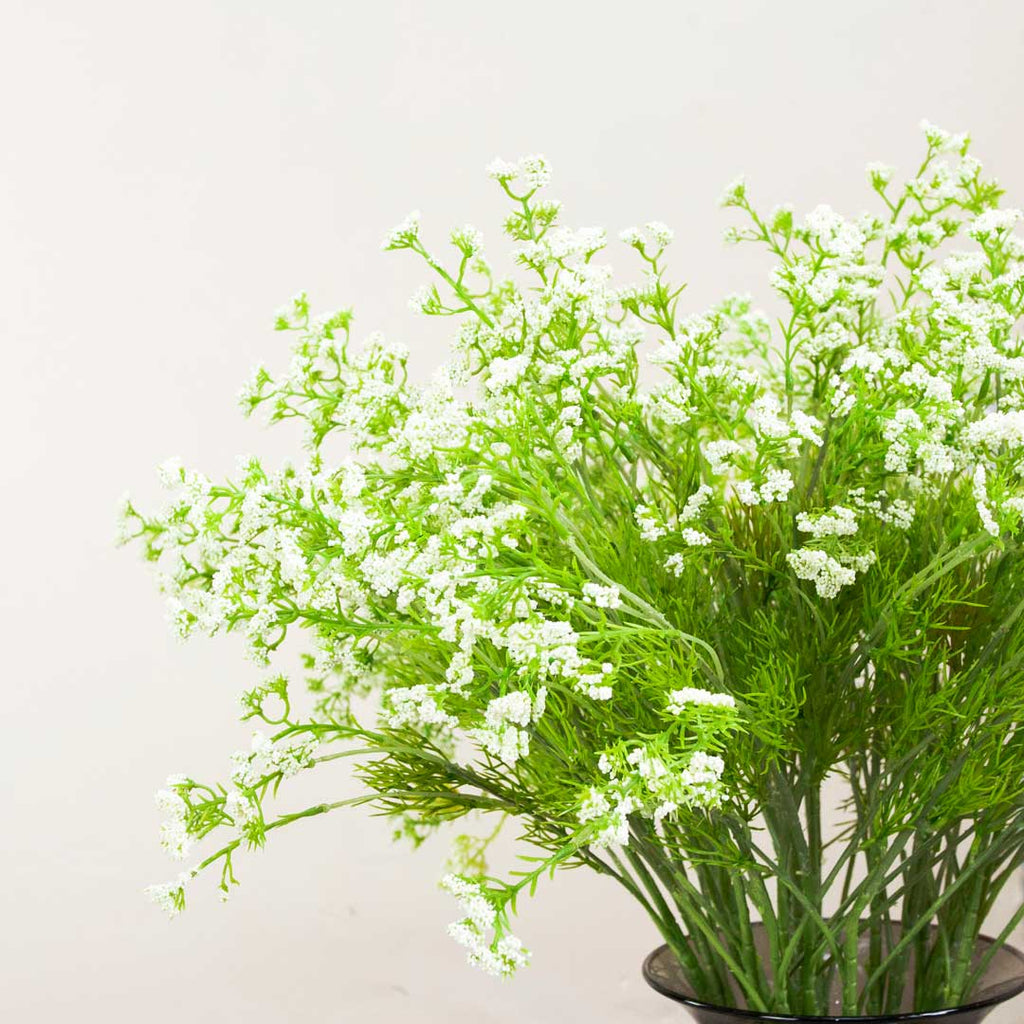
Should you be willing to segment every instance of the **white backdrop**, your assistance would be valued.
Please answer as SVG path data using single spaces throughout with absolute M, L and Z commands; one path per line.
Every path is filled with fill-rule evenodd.
M 202 897 L 173 924 L 140 897 L 141 887 L 174 872 L 158 849 L 152 793 L 170 770 L 216 777 L 246 735 L 233 701 L 254 674 L 230 640 L 179 646 L 166 632 L 159 600 L 135 554 L 112 550 L 114 504 L 124 488 L 154 499 L 153 466 L 175 453 L 213 475 L 230 470 L 239 452 L 288 453 L 298 440 L 286 427 L 268 433 L 237 415 L 233 396 L 254 361 L 286 359 L 270 314 L 300 287 L 322 308 L 355 303 L 361 330 L 380 328 L 411 345 L 420 372 L 439 358 L 443 339 L 405 309 L 423 274 L 407 257 L 378 253 L 381 234 L 417 206 L 428 234 L 470 220 L 494 238 L 504 209 L 482 168 L 494 156 L 546 152 L 570 222 L 619 227 L 657 217 L 677 228 L 674 260 L 693 310 L 729 290 L 768 291 L 763 264 L 719 242 L 727 217 L 714 206 L 722 185 L 742 170 L 766 205 L 790 199 L 802 210 L 826 200 L 855 214 L 868 199 L 861 166 L 879 158 L 908 169 L 920 150 L 919 119 L 974 133 L 977 153 L 1024 203 L 1020 107 L 1024 10 L 1017 2 L 878 2 L 577 3 L 199 2 L 6 0 L 0 11 L 0 331 L 2 350 L 3 689 L 0 1004 L 6 1020 L 40 1022 L 437 1022 L 592 1021 L 596 1024 L 681 1020 L 681 1013 L 642 986 L 638 963 L 657 938 L 639 910 L 606 883 L 580 872 L 565 874 L 524 905 L 519 928 L 536 962 L 510 985 L 471 973 L 443 931 L 454 905 L 434 888 L 445 850 L 390 848 L 388 823 L 356 811 L 298 824 L 238 864 L 244 884 L 227 908 Z M 289 800 L 333 798 L 352 789 L 343 769 L 300 781 Z

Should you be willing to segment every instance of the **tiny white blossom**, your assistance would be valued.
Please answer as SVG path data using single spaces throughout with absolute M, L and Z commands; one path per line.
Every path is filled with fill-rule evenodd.
M 470 964 L 496 976 L 509 976 L 528 962 L 529 955 L 518 938 L 504 931 L 499 920 L 497 910 L 479 885 L 456 875 L 447 875 L 442 881 L 442 887 L 455 896 L 465 917 L 449 926 L 448 934 L 467 950 L 467 958 Z
M 621 605 L 621 595 L 618 587 L 614 585 L 606 586 L 588 582 L 583 584 L 582 591 L 585 597 L 589 599 L 596 607 L 608 609 L 618 609 Z
M 641 532 L 641 537 L 647 541 L 654 542 L 665 536 L 668 532 L 666 526 L 655 515 L 652 509 L 644 504 L 638 504 L 634 511 L 634 519 Z
M 960 135 L 955 135 L 925 119 L 920 122 L 920 129 L 924 134 L 930 147 L 940 152 L 949 150 L 958 149 L 963 145 L 964 137 Z
M 822 435 L 823 424 L 817 418 L 808 415 L 799 410 L 795 410 L 791 416 L 791 420 L 793 429 L 799 437 L 819 446 L 824 443 Z
M 421 285 L 409 299 L 409 306 L 412 311 L 432 315 L 441 311 L 441 303 L 435 286 L 433 286 Z
M 680 530 L 680 537 L 686 545 L 692 547 L 707 546 L 713 543 L 712 538 L 702 531 L 687 527 Z
M 975 218 L 969 228 L 970 235 L 978 240 L 992 235 L 1009 233 L 1021 220 L 1024 215 L 1021 210 L 1012 208 L 987 210 Z
M 710 469 L 713 474 L 720 475 L 728 471 L 731 457 L 743 450 L 739 443 L 730 439 L 722 439 L 706 443 L 703 447 L 703 453 L 710 465 Z
M 978 464 L 975 470 L 973 478 L 973 489 L 978 513 L 984 528 L 988 533 L 995 537 L 1000 536 L 1000 529 L 998 524 L 995 520 L 990 507 L 987 486 L 987 473 L 984 464 Z
M 541 188 L 549 183 L 551 175 L 551 168 L 545 157 L 539 154 L 535 154 L 521 158 L 519 162 L 519 175 L 534 189 Z
M 767 471 L 765 481 L 761 486 L 759 492 L 760 502 L 768 503 L 785 501 L 795 484 L 791 472 L 787 469 L 772 468 Z
M 690 706 L 703 706 L 734 709 L 736 705 L 735 699 L 729 694 L 711 691 L 694 687 L 685 687 L 670 692 L 667 708 L 669 712 L 678 715 L 685 714 Z
M 703 483 L 687 500 L 679 516 L 679 521 L 683 523 L 692 521 L 699 516 L 713 495 L 712 488 Z
M 518 173 L 518 169 L 517 165 L 508 161 L 496 157 L 486 168 L 488 176 L 496 180 L 504 182 L 514 179 Z
M 746 182 L 744 176 L 740 175 L 732 180 L 724 189 L 719 198 L 719 206 L 726 207 L 740 205 L 744 200 L 746 193 Z
M 592 787 L 589 791 L 587 796 L 581 805 L 577 815 L 578 820 L 583 823 L 602 817 L 609 812 L 611 806 L 604 794 Z
M 420 212 L 417 210 L 410 213 L 400 224 L 395 227 L 386 235 L 381 244 L 381 248 L 385 251 L 399 249 L 408 248 L 415 243 L 418 238 L 419 232 Z
M 721 778 L 726 764 L 721 757 L 697 750 L 692 756 L 689 763 L 682 773 L 681 782 L 687 794 L 688 802 L 695 803 L 704 806 L 714 806 L 721 802 L 723 793 L 721 783 Z
M 855 582 L 856 576 L 854 569 L 844 566 L 825 552 L 817 549 L 801 548 L 786 554 L 787 561 L 798 578 L 813 582 L 819 596 L 826 598 L 835 598 L 842 588 Z
M 668 570 L 676 577 L 681 577 L 686 568 L 687 562 L 683 553 L 677 552 L 670 555 L 665 559 L 664 566 Z
M 658 247 L 663 249 L 671 243 L 674 237 L 674 231 L 661 221 L 650 221 L 645 226 L 647 232 Z
M 796 519 L 798 529 L 818 538 L 830 536 L 849 536 L 857 533 L 858 527 L 855 511 L 843 506 L 836 505 L 826 512 L 813 516 L 803 512 L 798 513 Z
M 252 800 L 236 788 L 228 791 L 225 798 L 224 811 L 232 820 L 236 827 L 240 828 L 257 817 L 259 812 Z
M 996 411 L 990 412 L 980 419 L 969 424 L 964 431 L 965 440 L 974 447 L 983 445 L 993 448 L 1006 444 L 1015 447 L 1024 446 L 1024 409 L 1008 411 Z
M 737 498 L 742 504 L 750 506 L 755 506 L 761 503 L 761 497 L 755 484 L 748 480 L 739 480 L 734 482 L 733 487 L 734 492 Z
M 879 162 L 872 162 L 867 165 L 866 170 L 868 176 L 873 186 L 877 188 L 883 187 L 889 183 L 894 172 L 894 168 L 886 164 Z
M 180 872 L 176 880 L 172 882 L 151 885 L 145 888 L 144 894 L 170 917 L 176 917 L 184 907 L 184 888 L 195 874 L 195 870 Z
M 483 239 L 480 231 L 471 225 L 465 225 L 464 227 L 452 231 L 450 237 L 452 244 L 462 251 L 464 256 L 471 257 L 479 253 L 483 245 Z
M 162 486 L 168 489 L 178 486 L 185 480 L 185 470 L 179 457 L 172 457 L 165 460 L 158 468 L 157 472 L 159 481 Z
M 666 225 L 659 221 L 651 221 L 646 224 L 643 229 L 633 226 L 622 230 L 619 235 L 620 240 L 629 245 L 644 251 L 650 246 L 655 250 L 660 252 L 670 244 L 674 237 L 674 232 Z

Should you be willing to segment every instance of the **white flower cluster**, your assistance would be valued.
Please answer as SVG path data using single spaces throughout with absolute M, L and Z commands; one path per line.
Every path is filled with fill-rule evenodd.
M 547 688 L 542 686 L 534 697 L 523 691 L 517 691 L 489 700 L 485 714 L 485 727 L 470 730 L 470 734 L 482 748 L 510 766 L 529 754 L 529 726 L 536 723 L 544 714 L 547 692 Z
M 993 515 L 990 505 L 987 482 L 987 472 L 984 464 L 978 464 L 973 474 L 973 487 L 976 505 L 978 512 L 979 518 L 985 530 L 994 537 L 998 537 L 1001 531 L 999 525 Z
M 583 584 L 582 591 L 584 596 L 598 608 L 613 610 L 621 607 L 621 594 L 619 588 L 614 585 L 602 585 L 589 582 Z
M 231 781 L 237 786 L 250 789 L 268 776 L 280 775 L 285 778 L 293 776 L 302 770 L 313 766 L 315 753 L 320 741 L 314 736 L 301 737 L 293 741 L 274 741 L 256 729 L 251 736 L 251 750 L 234 752 L 230 758 L 232 766 L 230 774 Z
M 180 860 L 187 857 L 192 847 L 192 837 L 189 832 L 187 820 L 188 816 L 188 808 L 185 801 L 177 790 L 172 788 L 164 788 L 155 793 L 155 802 L 160 811 L 165 814 L 166 818 L 160 827 L 160 841 L 163 848 L 172 858 Z M 172 780 L 168 779 L 168 786 Z
M 992 209 L 984 212 L 973 221 L 969 229 L 970 236 L 979 240 L 986 239 L 993 235 L 1009 234 L 1024 217 L 1024 213 L 1018 209 Z
M 712 488 L 706 484 L 701 484 L 697 490 L 688 498 L 679 515 L 679 521 L 686 524 L 697 518 L 703 511 L 713 494 Z
M 693 687 L 685 687 L 670 692 L 667 708 L 669 712 L 678 715 L 685 714 L 693 708 L 701 708 L 705 707 L 735 709 L 736 705 L 735 698 L 729 694 Z
M 667 527 L 651 507 L 643 503 L 638 503 L 634 511 L 634 519 L 639 529 L 643 540 L 652 542 L 660 539 L 666 535 L 668 531 Z
M 386 709 L 385 718 L 388 725 L 393 728 L 400 728 L 404 726 L 441 726 L 454 727 L 458 725 L 457 717 L 443 710 L 438 701 L 438 694 L 430 687 L 424 684 L 419 684 L 414 686 L 390 689 L 385 696 Z
M 723 475 L 729 472 L 731 457 L 743 452 L 743 446 L 733 439 L 719 439 L 705 443 L 704 454 L 709 464 L 710 473 L 717 475 Z
M 507 977 L 529 962 L 529 953 L 518 938 L 505 930 L 496 906 L 484 893 L 481 885 L 460 876 L 449 874 L 442 881 L 442 887 L 457 899 L 464 916 L 450 925 L 448 929 L 449 935 L 466 948 L 468 962 L 492 975 Z
M 592 699 L 600 701 L 610 700 L 613 694 L 613 690 L 610 684 L 614 671 L 614 666 L 609 662 L 602 663 L 598 672 L 586 672 L 580 675 L 575 685 L 577 691 L 585 694 Z
M 692 409 L 690 403 L 692 392 L 687 385 L 678 381 L 672 381 L 652 388 L 643 398 L 644 404 L 651 417 L 667 425 L 679 427 L 686 425 L 692 418 Z
M 147 886 L 144 890 L 144 894 L 171 918 L 175 917 L 184 909 L 185 901 L 185 888 L 189 881 L 195 876 L 196 871 L 181 871 L 174 882 L 160 883 Z
M 964 432 L 964 439 L 974 447 L 985 447 L 994 450 L 1004 445 L 1017 449 L 1024 447 L 1024 408 L 1005 411 L 993 411 L 968 424 Z
M 713 538 L 703 531 L 687 524 L 699 518 L 715 493 L 708 484 L 702 484 L 687 500 L 677 515 L 665 517 L 658 511 L 644 503 L 639 503 L 635 506 L 633 514 L 642 539 L 649 542 L 655 542 L 670 536 L 676 537 L 687 547 L 705 547 L 713 543 Z M 679 576 L 686 565 L 684 556 L 677 552 L 666 559 L 665 566 Z
M 629 815 L 637 809 L 638 805 L 634 798 L 620 791 L 610 790 L 602 791 L 592 787 L 581 804 L 577 816 L 578 821 L 584 825 L 596 821 L 600 826 L 591 839 L 592 845 L 600 848 L 627 845 L 629 841 Z
M 759 485 L 747 479 L 733 481 L 733 490 L 740 503 L 750 506 L 785 501 L 795 485 L 790 469 L 770 468 L 766 471 L 764 481 Z
M 489 176 L 503 184 L 522 181 L 533 191 L 548 184 L 551 176 L 551 168 L 545 157 L 539 154 L 533 154 L 513 163 L 497 158 L 488 165 L 487 171 Z
M 674 232 L 666 225 L 658 220 L 647 223 L 643 228 L 633 226 L 622 230 L 619 236 L 622 241 L 649 256 L 656 256 L 670 244 L 674 237 Z
M 828 599 L 836 597 L 842 588 L 855 582 L 858 573 L 863 573 L 875 562 L 875 552 L 858 555 L 843 555 L 844 560 L 831 556 L 825 550 L 803 547 L 787 553 L 786 560 L 798 578 L 813 582 L 819 596 Z
M 836 505 L 826 512 L 813 516 L 805 512 L 798 513 L 796 519 L 797 528 L 802 532 L 806 532 L 817 538 L 835 536 L 848 536 L 856 534 L 858 529 L 856 514 L 853 510 L 840 505 Z
M 726 794 L 721 781 L 725 766 L 723 758 L 707 749 L 681 750 L 664 735 L 644 742 L 619 747 L 601 754 L 598 765 L 606 780 L 602 786 L 590 786 L 577 807 L 577 820 L 591 831 L 587 842 L 598 847 L 629 844 L 630 816 L 635 814 L 650 820 L 658 827 L 665 818 L 683 810 L 717 808 Z M 730 695 L 687 686 L 669 694 L 668 713 L 683 718 L 705 742 L 729 734 L 736 724 L 736 703 Z
M 411 247 L 418 239 L 421 215 L 419 211 L 413 211 L 398 225 L 390 231 L 381 243 L 381 247 L 384 251 Z
M 715 807 L 720 803 L 723 795 L 721 777 L 726 764 L 720 756 L 697 750 L 679 770 L 673 771 L 662 756 L 645 746 L 636 748 L 629 753 L 627 760 L 632 767 L 646 797 L 654 803 L 652 816 L 655 824 L 682 807 Z

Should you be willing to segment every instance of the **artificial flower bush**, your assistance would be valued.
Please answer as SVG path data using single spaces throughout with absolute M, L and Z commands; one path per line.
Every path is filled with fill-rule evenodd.
M 429 242 L 414 213 L 383 244 L 421 258 L 435 277 L 413 300 L 423 314 L 452 318 L 453 358 L 423 387 L 407 378 L 405 349 L 374 334 L 356 343 L 349 309 L 317 317 L 302 294 L 276 320 L 294 342 L 286 373 L 258 369 L 241 396 L 244 410 L 303 424 L 305 457 L 277 470 L 252 457 L 223 484 L 171 462 L 161 471 L 174 498 L 159 516 L 124 505 L 125 536 L 143 544 L 181 635 L 242 631 L 256 664 L 269 667 L 288 636 L 304 644 L 304 685 L 272 673 L 243 697 L 244 715 L 261 727 L 219 784 L 174 775 L 159 795 L 165 848 L 180 859 L 207 840 L 194 866 L 150 894 L 174 914 L 199 871 L 216 871 L 224 895 L 235 882 L 236 856 L 285 824 L 342 806 L 342 800 L 275 817 L 272 797 L 285 778 L 350 755 L 373 803 L 414 843 L 443 824 L 468 818 L 446 886 L 463 908 L 450 932 L 481 968 L 508 975 L 528 958 L 509 925 L 518 895 L 558 868 L 585 865 L 623 885 L 647 911 L 701 998 L 766 1010 L 827 1014 L 837 985 L 843 1013 L 893 1011 L 912 987 L 915 1009 L 962 1003 L 984 968 L 971 960 L 976 934 L 1024 851 L 1023 602 L 1020 536 L 1024 517 L 1024 353 L 1016 325 L 1024 307 L 1024 239 L 963 139 L 926 124 L 924 162 L 904 184 L 880 164 L 867 169 L 877 212 L 850 220 L 821 205 L 800 219 L 787 207 L 758 213 L 740 179 L 722 201 L 742 216 L 729 237 L 770 249 L 777 316 L 770 320 L 742 296 L 688 316 L 664 266 L 672 231 L 657 221 L 620 234 L 635 280 L 618 283 L 606 261 L 604 231 L 563 227 L 541 156 L 489 169 L 506 200 L 515 274 L 498 276 L 472 226 L 454 231 L 444 251 Z M 543 858 L 506 880 L 487 875 L 488 814 L 512 821 Z M 834 833 L 822 825 L 822 785 L 841 778 L 847 798 Z M 770 953 L 762 963 L 750 939 L 753 920 L 765 924 Z M 867 935 L 870 954 L 858 974 L 858 943 Z

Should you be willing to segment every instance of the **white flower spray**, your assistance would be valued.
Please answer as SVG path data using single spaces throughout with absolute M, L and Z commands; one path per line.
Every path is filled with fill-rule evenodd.
M 945 747 L 870 776 L 935 780 L 957 756 L 966 766 L 935 814 L 995 815 L 1008 778 L 1024 777 L 1024 757 L 990 711 L 1024 716 L 1000 666 L 1019 664 L 1018 630 L 1001 628 L 1024 517 L 1024 243 L 1021 211 L 998 207 L 999 193 L 960 137 L 925 122 L 925 162 L 908 182 L 877 162 L 866 173 L 879 212 L 851 219 L 822 203 L 802 217 L 787 205 L 759 214 L 743 177 L 726 187 L 721 204 L 745 219 L 728 236 L 766 246 L 776 262 L 770 282 L 786 315 L 771 319 L 742 294 L 688 314 L 664 264 L 674 231 L 657 219 L 622 231 L 615 248 L 640 270 L 623 281 L 606 261 L 606 231 L 564 225 L 560 203 L 546 196 L 552 169 L 541 155 L 492 162 L 487 171 L 506 200 L 511 275 L 498 277 L 472 224 L 438 237 L 415 211 L 384 236 L 382 248 L 418 257 L 433 275 L 412 297 L 414 312 L 453 323 L 452 359 L 428 380 L 414 380 L 406 348 L 375 333 L 355 338 L 351 309 L 316 315 L 303 292 L 275 314 L 274 327 L 292 337 L 292 360 L 281 373 L 259 365 L 238 396 L 243 411 L 301 424 L 304 458 L 275 468 L 249 456 L 221 483 L 170 459 L 158 473 L 170 500 L 155 516 L 121 501 L 118 539 L 142 544 L 181 637 L 238 632 L 255 664 L 270 667 L 296 636 L 307 639 L 300 688 L 273 674 L 242 697 L 243 717 L 258 726 L 219 784 L 174 775 L 158 794 L 161 845 L 180 862 L 216 839 L 197 867 L 146 891 L 168 913 L 179 913 L 197 872 L 219 869 L 222 897 L 233 887 L 239 850 L 261 848 L 275 828 L 340 807 L 345 800 L 276 813 L 274 798 L 294 775 L 350 755 L 372 801 L 412 843 L 473 812 L 520 820 L 542 861 L 506 884 L 486 874 L 487 838 L 461 836 L 462 867 L 443 881 L 463 909 L 450 931 L 476 966 L 505 977 L 528 961 L 508 922 L 516 896 L 562 865 L 590 865 L 645 901 L 702 995 L 723 998 L 715 979 L 734 969 L 698 937 L 744 926 L 729 917 L 739 887 L 768 923 L 786 918 L 761 905 L 770 865 L 797 863 L 792 849 L 758 855 L 752 818 L 766 814 L 772 844 L 797 833 L 816 853 L 815 787 L 832 770 L 863 783 L 868 746 L 899 756 L 925 735 L 945 735 Z M 765 991 L 766 979 L 737 979 L 751 1008 L 786 1007 L 793 993 Z M 793 880 L 805 909 L 823 898 L 812 857 Z M 809 913 L 806 939 L 816 950 L 841 948 Z M 852 898 L 876 907 L 870 872 Z M 902 822 L 901 790 L 877 805 Z M 670 889 L 675 909 L 658 905 L 649 885 Z M 791 967 L 808 978 L 825 969 L 820 958 Z M 908 665 L 935 676 L 918 687 Z M 1010 837 L 1006 818 L 984 834 Z M 845 1010 L 864 1009 L 852 985 Z M 870 831 L 884 854 L 884 821 Z M 774 948 L 804 949 L 781 934 Z M 913 871 L 907 851 L 891 861 Z

